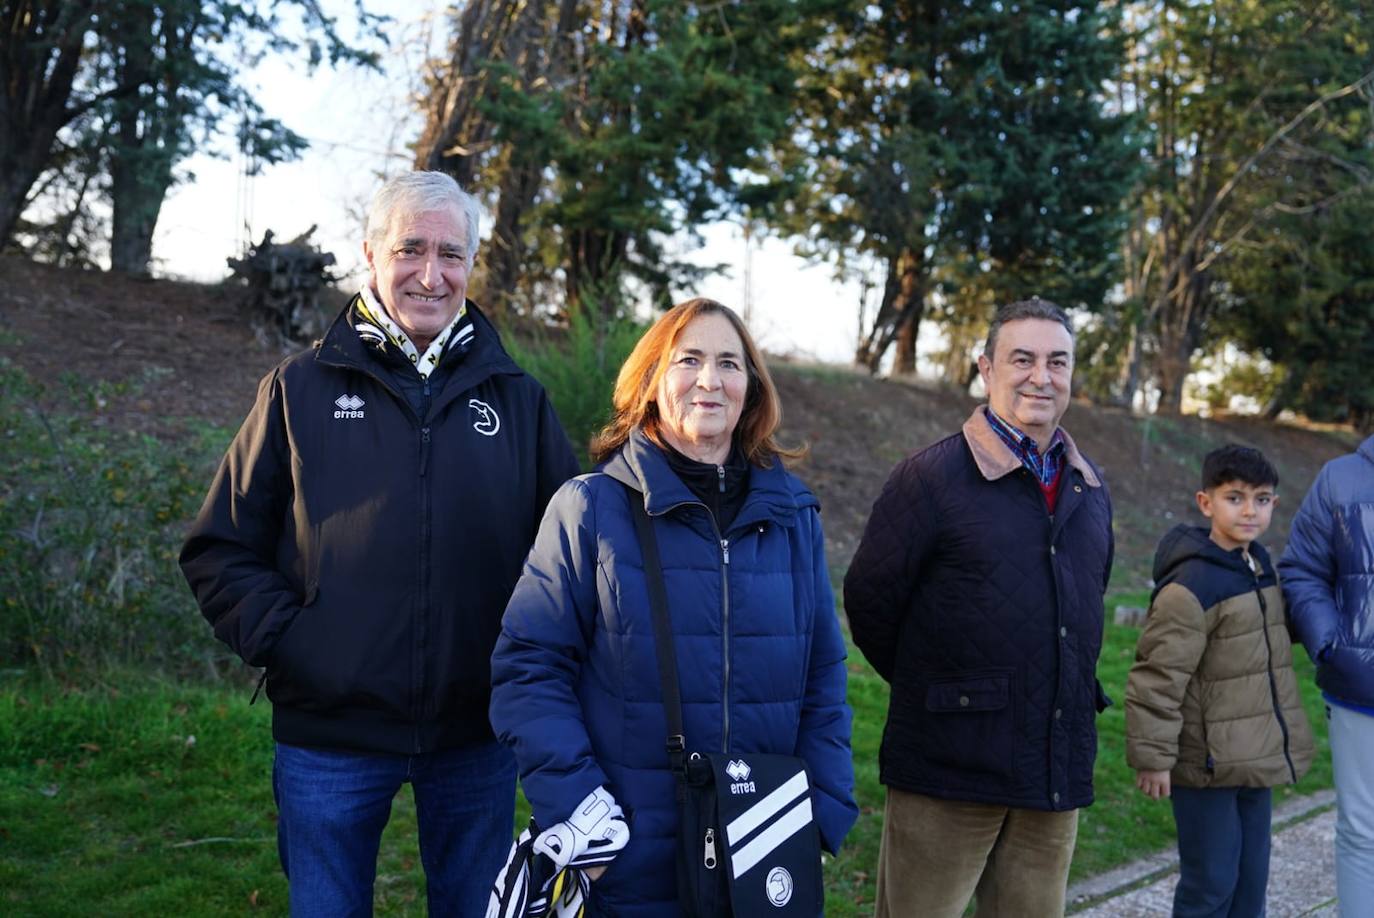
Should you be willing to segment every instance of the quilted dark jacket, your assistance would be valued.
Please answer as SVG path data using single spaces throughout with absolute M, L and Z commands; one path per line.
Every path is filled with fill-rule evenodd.
M 1374 437 L 1367 438 L 1354 453 L 1325 464 L 1294 517 L 1288 544 L 1279 564 L 1291 616 L 1302 642 L 1317 663 L 1317 683 L 1334 701 L 1374 708 Z
M 687 750 L 796 755 L 806 762 L 814 790 L 814 812 L 824 846 L 836 851 L 855 818 L 844 643 L 834 609 L 817 501 L 799 480 L 779 466 L 751 469 L 749 494 L 723 539 L 701 501 L 673 474 L 661 450 L 638 432 L 600 472 L 571 480 L 554 496 L 504 618 L 492 662 L 491 719 L 499 737 L 514 749 L 524 790 L 540 825 L 562 822 L 589 792 L 603 785 L 629 813 L 630 842 L 591 889 L 591 915 L 677 918 L 673 844 L 678 824 L 674 786 L 665 746 L 667 729 L 642 560 L 625 484 L 642 494 L 659 542 L 680 677 Z
M 890 787 L 936 797 L 1044 810 L 1063 810 L 1091 804 L 1096 742 L 1095 715 L 1110 703 L 1094 678 L 1103 632 L 1103 596 L 1112 562 L 1111 504 L 1099 474 L 1068 439 L 1056 513 L 1051 517 L 1037 482 L 990 428 L 980 406 L 960 432 L 910 456 L 896 467 L 874 507 L 863 539 L 845 579 L 845 606 L 856 644 L 891 686 L 889 713 L 881 749 L 881 781 Z

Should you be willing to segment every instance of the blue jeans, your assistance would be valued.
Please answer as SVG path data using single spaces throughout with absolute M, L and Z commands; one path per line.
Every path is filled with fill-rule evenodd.
M 291 916 L 371 916 L 378 849 L 394 797 L 404 782 L 413 784 L 421 859 L 426 876 L 428 907 L 430 916 L 471 916 L 484 914 L 491 886 L 507 856 L 512 839 L 516 769 L 512 753 L 494 741 L 476 746 L 416 755 L 367 754 L 305 748 L 277 743 L 272 785 L 279 812 L 278 845 L 281 864 L 289 885 Z
M 1337 801 L 1337 821 L 1335 847 L 1337 890 L 1341 915 L 1349 917 L 1374 915 L 1374 717 L 1362 712 L 1328 704 L 1329 736 Z
M 1173 915 L 1177 918 L 1258 918 L 1264 915 L 1269 868 L 1271 817 L 1271 789 L 1265 788 L 1229 787 L 1190 788 L 1173 785 L 1171 799 L 1177 830 L 1181 877 L 1175 892 Z

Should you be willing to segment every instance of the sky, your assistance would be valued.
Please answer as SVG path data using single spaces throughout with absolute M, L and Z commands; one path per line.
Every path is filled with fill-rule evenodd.
M 384 175 L 410 168 L 411 156 L 405 145 L 419 134 L 419 122 L 412 99 L 421 61 L 426 17 L 437 17 L 439 31 L 431 43 L 440 48 L 446 38 L 441 11 L 445 4 L 422 0 L 398 0 L 385 6 L 395 21 L 383 73 L 321 68 L 309 74 L 302 62 L 276 55 L 245 74 L 266 112 L 312 141 L 310 149 L 296 162 L 266 167 L 259 176 L 247 178 L 231 144 L 221 139 L 222 157 L 199 152 L 184 165 L 188 180 L 174 189 L 165 203 L 154 240 L 155 270 L 162 275 L 214 282 L 228 275 L 224 259 L 239 252 L 245 239 L 260 240 L 265 229 L 285 241 L 317 224 L 313 240 L 323 249 L 334 253 L 349 288 L 361 283 L 365 275 L 361 249 L 363 211 Z M 858 287 L 836 283 L 828 265 L 811 265 L 793 256 L 787 241 L 755 238 L 752 243 L 752 303 L 747 315 L 751 331 L 769 353 L 804 359 L 848 364 L 858 341 Z M 682 300 L 695 294 L 714 298 L 744 313 L 744 273 L 746 246 L 740 225 L 726 222 L 700 228 L 706 244 L 689 257 L 702 264 L 728 263 L 729 270 L 679 294 Z M 323 5 L 347 21 L 347 2 L 327 0 Z M 483 244 L 490 225 L 484 220 Z

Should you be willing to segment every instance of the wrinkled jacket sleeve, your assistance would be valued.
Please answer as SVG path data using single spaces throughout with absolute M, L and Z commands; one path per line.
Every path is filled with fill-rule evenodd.
M 832 853 L 836 853 L 859 813 L 854 796 L 854 776 L 850 742 L 852 713 L 846 701 L 847 670 L 845 665 L 846 649 L 834 607 L 833 592 L 826 563 L 823 532 L 818 514 L 813 511 L 812 563 L 816 578 L 815 590 L 816 604 L 805 694 L 803 701 L 796 754 L 806 762 L 817 792 L 814 801 L 823 844 Z
M 1334 515 L 1330 497 L 1329 465 L 1321 471 L 1293 519 L 1288 542 L 1278 566 L 1292 624 L 1311 657 L 1315 660 L 1336 640 L 1340 617 L 1335 598 L 1336 562 L 1332 531 Z
M 205 618 L 212 624 L 215 635 L 250 665 L 265 666 L 277 641 L 299 611 L 303 597 L 273 564 L 283 519 L 291 500 L 291 472 L 279 368 L 262 379 L 254 406 L 229 447 L 180 554 L 180 566 Z
M 1135 661 L 1130 672 L 1126 691 L 1127 761 L 1134 769 L 1164 771 L 1172 769 L 1177 761 L 1179 737 L 1183 723 L 1182 708 L 1185 692 L 1206 648 L 1207 638 L 1204 610 L 1192 592 L 1179 584 L 1167 584 L 1156 596 L 1137 644 Z
M 607 777 L 594 758 L 577 691 L 579 675 L 591 643 L 598 607 L 596 580 L 598 569 L 597 533 L 589 489 L 583 480 L 568 481 L 551 500 L 523 571 L 504 613 L 501 632 L 492 655 L 491 723 L 498 738 L 515 752 L 522 786 L 539 825 L 548 826 L 566 820 L 578 802 L 601 785 L 614 792 Z
M 845 611 L 856 644 L 883 679 L 892 682 L 903 616 L 908 608 L 920 566 L 932 544 L 935 528 L 928 490 L 918 468 L 915 456 L 896 467 L 873 507 L 857 552 L 844 580 Z

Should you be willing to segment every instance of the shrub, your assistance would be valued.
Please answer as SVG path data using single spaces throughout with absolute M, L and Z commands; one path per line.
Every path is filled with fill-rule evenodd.
M 177 569 L 176 556 L 187 520 L 198 506 L 211 468 L 228 435 L 208 429 L 167 441 L 131 431 L 115 431 L 91 424 L 88 407 L 102 399 L 109 384 L 88 385 L 68 378 L 55 390 L 45 391 L 9 361 L 0 361 L 0 467 L 5 470 L 0 483 L 0 655 L 13 664 L 34 665 L 47 675 L 74 675 L 116 664 L 176 670 L 203 665 L 214 645 Z
M 617 373 L 645 328 L 629 318 L 604 316 L 597 308 L 573 309 L 566 328 L 541 331 L 529 343 L 511 339 L 506 344 L 517 363 L 541 382 L 549 394 L 555 409 L 585 469 L 590 469 L 588 449 L 592 435 L 608 421 L 611 410 L 611 398 Z

